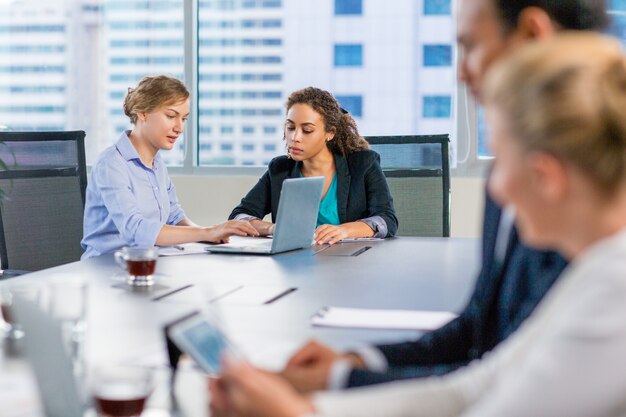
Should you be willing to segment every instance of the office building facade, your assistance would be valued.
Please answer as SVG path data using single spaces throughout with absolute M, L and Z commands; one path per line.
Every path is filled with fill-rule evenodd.
M 355 118 L 363 135 L 453 133 L 455 116 L 454 31 L 451 0 L 396 0 L 393 8 L 378 0 L 201 0 L 197 2 L 198 30 L 197 49 L 198 63 L 197 88 L 193 89 L 192 100 L 198 100 L 198 138 L 185 137 L 198 143 L 198 165 L 262 165 L 284 151 L 282 136 L 286 100 L 290 91 L 311 85 L 330 90 Z M 87 131 L 87 153 L 89 162 L 130 126 L 121 109 L 125 92 L 145 75 L 165 73 L 182 79 L 184 72 L 184 29 L 183 0 L 50 0 L 43 5 L 35 0 L 0 2 L 0 103 L 0 124 L 14 130 L 44 130 L 83 129 Z M 164 155 L 172 166 L 183 163 L 183 147 L 181 142 L 177 150 Z

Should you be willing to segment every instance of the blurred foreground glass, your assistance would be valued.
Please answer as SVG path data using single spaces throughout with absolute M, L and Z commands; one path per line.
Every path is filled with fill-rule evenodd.
M 121 268 L 127 271 L 128 276 L 126 281 L 128 285 L 142 287 L 154 285 L 154 277 L 158 255 L 158 248 L 154 247 L 124 247 L 119 251 L 115 252 L 114 256 L 116 261 Z
M 65 275 L 56 275 L 50 280 L 49 289 L 49 311 L 52 316 L 61 323 L 62 333 L 63 339 L 66 345 L 66 349 L 74 364 L 74 370 L 76 374 L 81 374 L 83 369 L 83 356 L 84 342 L 86 330 L 86 314 L 87 306 L 88 288 L 86 280 L 79 276 Z
M 14 296 L 16 295 L 39 304 L 41 295 L 41 290 L 38 286 L 33 284 L 29 285 L 23 284 L 18 285 L 4 286 L 0 288 L 0 308 L 2 319 L 2 323 L 0 323 L 0 330 L 4 332 L 4 337 L 10 340 L 17 340 L 24 337 L 24 332 L 20 324 L 15 321 L 13 315 L 13 306 L 16 301 Z
M 134 417 L 142 414 L 147 399 L 152 392 L 154 385 L 153 371 L 146 368 L 113 365 L 113 366 L 102 366 L 94 369 L 90 384 L 96 410 L 101 417 Z

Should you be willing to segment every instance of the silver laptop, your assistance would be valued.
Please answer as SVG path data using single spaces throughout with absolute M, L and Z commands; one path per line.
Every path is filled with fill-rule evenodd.
M 310 247 L 313 240 L 325 177 L 305 177 L 284 180 L 281 191 L 274 232 L 272 240 L 261 238 L 235 239 L 233 243 L 224 244 L 206 247 L 206 250 L 212 252 L 266 254 L 273 254 Z
M 72 362 L 65 350 L 60 323 L 45 313 L 33 302 L 17 296 L 13 307 L 17 321 L 22 325 L 25 333 L 24 342 L 26 354 L 38 383 L 40 396 L 46 417 L 82 417 L 84 408 L 74 375 Z

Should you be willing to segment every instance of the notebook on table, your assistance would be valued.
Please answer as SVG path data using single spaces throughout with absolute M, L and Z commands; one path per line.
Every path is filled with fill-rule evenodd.
M 279 203 L 273 239 L 261 238 L 233 239 L 233 243 L 216 245 L 207 247 L 206 251 L 224 253 L 268 254 L 275 254 L 310 247 L 313 239 L 324 183 L 324 177 L 306 177 L 302 178 L 286 179 L 283 183 Z

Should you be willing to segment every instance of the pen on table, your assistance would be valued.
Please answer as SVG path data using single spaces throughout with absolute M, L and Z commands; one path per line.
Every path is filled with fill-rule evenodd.
M 193 287 L 193 284 L 190 284 L 183 286 L 170 291 L 157 296 L 152 298 L 152 301 L 158 301 L 169 296 L 184 290 L 188 288 Z
M 179 250 L 184 250 L 186 249 L 182 246 L 178 245 L 173 245 L 172 247 Z

